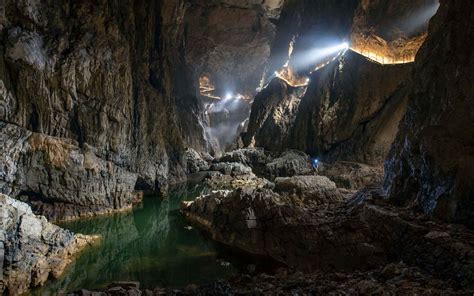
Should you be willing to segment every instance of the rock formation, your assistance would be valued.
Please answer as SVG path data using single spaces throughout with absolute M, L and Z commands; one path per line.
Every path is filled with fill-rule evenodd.
M 471 78 L 473 56 L 465 41 L 472 40 L 474 28 L 470 20 L 470 13 L 473 3 L 466 1 L 441 1 L 440 11 L 431 21 L 428 39 L 418 54 L 409 95 L 408 111 L 401 125 L 400 130 L 385 166 L 385 187 L 391 199 L 398 204 L 406 204 L 414 201 L 424 212 L 449 221 L 458 222 L 474 227 L 474 203 L 472 199 L 474 191 L 474 160 L 473 156 L 474 142 L 474 122 L 472 98 L 473 90 Z
M 28 205 L 0 193 L 0 264 L 1 268 L 0 279 L 0 294 L 18 295 L 27 292 L 30 288 L 41 286 L 51 277 L 58 278 L 62 274 L 74 255 L 86 246 L 94 242 L 97 238 L 88 236 L 76 235 L 55 225 L 50 224 L 45 218 L 34 215 Z
M 425 39 L 428 20 L 437 8 L 437 1 L 341 1 L 336 4 L 332 2 L 291 1 L 284 5 L 270 60 L 268 79 L 273 79 L 255 98 L 247 130 L 242 136 L 244 146 L 252 146 L 281 151 L 290 148 L 302 150 L 325 161 L 347 160 L 381 166 L 398 131 L 398 125 L 406 110 L 408 86 L 414 56 Z M 299 56 L 306 57 L 311 48 L 322 48 L 344 40 L 351 40 L 351 49 L 334 61 L 328 58 L 297 68 Z M 273 71 L 278 71 L 283 65 L 309 77 L 309 83 L 295 85 L 272 77 Z M 417 18 L 420 24 L 412 23 L 409 29 L 403 20 Z M 389 42 L 379 42 L 379 34 Z M 288 44 L 292 53 L 287 61 Z M 319 37 L 332 35 L 331 41 Z M 378 56 L 373 56 L 367 53 L 377 52 Z M 323 68 L 317 63 L 328 63 Z M 378 60 L 385 55 L 387 60 Z

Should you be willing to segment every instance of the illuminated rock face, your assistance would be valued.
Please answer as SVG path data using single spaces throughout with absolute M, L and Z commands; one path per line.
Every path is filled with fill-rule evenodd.
M 382 163 L 397 132 L 397 126 L 404 114 L 406 103 L 403 82 L 412 70 L 410 65 L 394 65 L 384 66 L 371 62 L 354 52 L 348 52 L 343 57 L 311 75 L 311 83 L 306 88 L 292 88 L 282 81 L 274 81 L 255 98 L 247 132 L 243 136 L 244 144 L 274 150 L 282 150 L 289 148 L 303 150 L 326 161 L 347 160 L 378 165 Z
M 437 0 L 422 0 L 382 1 L 365 0 L 361 2 L 355 14 L 353 27 L 351 37 L 351 48 L 355 51 L 381 64 L 396 64 L 414 62 L 416 54 L 426 38 L 427 34 L 428 21 L 435 13 L 439 5 Z
M 416 54 L 426 38 L 428 21 L 438 8 L 438 2 L 434 0 L 404 1 L 365 1 L 317 2 L 300 1 L 285 4 L 278 29 L 267 75 L 269 80 L 276 75 L 283 83 L 271 83 L 256 96 L 247 131 L 242 137 L 245 145 L 264 147 L 268 149 L 283 150 L 287 148 L 299 149 L 320 157 L 327 161 L 348 160 L 378 165 L 382 164 L 396 135 L 398 124 L 405 113 L 407 80 Z M 320 60 L 308 63 L 315 48 L 325 48 L 331 44 L 341 45 L 351 39 L 350 50 L 334 53 Z M 301 66 L 302 59 L 307 64 Z
M 415 201 L 423 211 L 449 221 L 460 222 L 474 228 L 474 203 L 473 199 L 474 189 L 474 141 L 474 114 L 472 74 L 474 70 L 474 58 L 470 44 L 474 37 L 474 27 L 471 16 L 474 8 L 474 1 L 442 1 L 439 13 L 432 19 L 428 39 L 418 54 L 408 98 L 409 102 L 406 116 L 402 123 L 399 134 L 395 142 L 385 167 L 386 172 L 385 187 L 391 199 L 400 204 L 406 204 Z

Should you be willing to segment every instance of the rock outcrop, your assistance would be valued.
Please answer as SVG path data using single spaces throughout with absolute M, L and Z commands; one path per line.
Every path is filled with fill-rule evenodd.
M 218 191 L 200 197 L 194 201 L 182 203 L 182 211 L 186 218 L 212 235 L 213 239 L 239 249 L 256 255 L 267 256 L 290 267 L 307 271 L 316 270 L 368 270 L 402 260 L 409 265 L 416 266 L 438 278 L 455 281 L 458 285 L 472 288 L 474 276 L 472 267 L 474 263 L 474 235 L 461 226 L 447 225 L 426 220 L 423 215 L 415 214 L 410 210 L 399 209 L 380 200 L 377 191 L 364 191 L 348 202 L 340 202 L 338 206 L 329 208 L 310 202 L 316 198 L 301 201 L 290 194 L 283 192 L 277 193 L 271 190 L 239 189 L 232 191 Z M 337 201 L 338 197 L 326 194 L 335 190 L 320 183 L 321 189 L 314 190 L 320 200 Z
M 466 43 L 474 37 L 474 27 L 471 21 L 473 3 L 469 1 L 442 1 L 438 14 L 431 21 L 428 39 L 421 49 L 417 57 L 409 95 L 408 111 L 401 125 L 399 133 L 385 165 L 385 187 L 391 200 L 399 204 L 416 203 L 424 212 L 448 221 L 459 222 L 474 227 L 474 202 L 472 198 L 474 191 L 474 137 L 474 108 L 472 101 L 474 89 L 470 77 L 473 70 L 474 55 Z
M 405 113 L 410 83 L 409 79 L 415 55 L 426 38 L 427 23 L 438 7 L 437 1 L 369 1 L 317 1 L 290 1 L 284 5 L 271 56 L 269 70 L 266 76 L 271 81 L 256 95 L 246 132 L 242 134 L 243 146 L 252 146 L 281 151 L 288 149 L 302 150 L 327 162 L 342 160 L 378 165 L 382 164 L 398 131 L 398 126 Z M 334 61 L 338 54 L 310 62 L 308 58 L 313 49 L 320 49 L 351 39 L 350 50 Z M 293 83 L 274 75 L 283 68 L 290 68 L 296 77 L 309 77 L 306 83 Z M 303 66 L 298 61 L 304 59 Z
M 96 237 L 76 235 L 50 223 L 43 217 L 34 215 L 30 207 L 26 204 L 0 193 L 0 264 L 1 268 L 0 279 L 0 294 L 18 295 L 26 292 L 31 288 L 43 285 L 49 277 L 59 278 L 76 253 L 95 241 Z
M 374 184 L 382 184 L 384 175 L 382 167 L 374 167 L 359 163 L 340 161 L 338 161 L 333 164 L 329 164 L 321 163 L 317 169 L 317 174 L 320 175 L 325 176 L 336 183 L 339 188 L 344 188 L 350 190 L 359 190 Z
M 293 88 L 281 81 L 274 81 L 255 98 L 247 132 L 243 136 L 244 145 L 251 145 L 272 150 L 284 150 L 290 148 L 305 151 L 326 161 L 345 160 L 373 164 L 381 164 L 388 153 L 390 146 L 396 135 L 398 125 L 405 112 L 406 100 L 403 83 L 411 69 L 411 65 L 378 65 L 353 52 L 347 52 L 344 56 L 311 75 L 311 84 L 303 88 Z
M 99 157 L 95 149 L 85 144 L 81 149 L 77 142 L 71 139 L 53 137 L 27 130 L 11 124 L 0 123 L 0 140 L 5 144 L 0 147 L 0 161 L 6 165 L 0 170 L 1 186 L 1 191 L 6 194 L 23 197 L 29 200 L 35 211 L 53 220 L 66 220 L 98 214 L 130 209 L 133 204 L 141 200 L 141 194 L 134 191 L 137 175 L 124 169 L 110 161 L 106 161 Z

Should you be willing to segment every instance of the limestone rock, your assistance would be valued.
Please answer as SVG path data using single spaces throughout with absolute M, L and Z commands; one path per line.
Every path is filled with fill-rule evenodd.
M 343 196 L 338 190 L 335 183 L 326 177 L 320 176 L 294 176 L 292 177 L 279 177 L 275 179 L 275 191 L 281 194 L 285 193 L 295 195 L 303 199 L 308 202 L 313 202 L 318 205 L 335 203 L 339 203 L 343 201 Z
M 50 276 L 56 278 L 60 276 L 71 261 L 74 255 L 85 247 L 93 243 L 98 238 L 74 234 L 50 223 L 43 217 L 34 215 L 28 205 L 0 193 L 0 254 L 2 270 L 0 277 L 0 293 L 7 292 L 11 295 L 18 295 L 26 292 L 31 288 L 43 285 Z
M 383 180 L 383 169 L 380 167 L 375 167 L 359 163 L 340 161 L 333 164 L 322 164 L 318 167 L 317 172 L 318 175 L 325 176 L 335 182 L 338 187 L 353 190 L 359 190 L 373 184 L 381 184 Z
M 464 224 L 474 228 L 474 202 L 472 197 L 474 193 L 474 122 L 472 98 L 474 90 L 470 76 L 474 69 L 473 65 L 474 59 L 470 49 L 463 40 L 471 40 L 474 36 L 474 26 L 471 21 L 471 12 L 474 7 L 474 3 L 470 1 L 442 1 L 437 15 L 431 21 L 428 38 L 418 54 L 410 88 L 408 110 L 385 166 L 385 187 L 390 199 L 398 204 L 406 205 L 415 202 L 424 212 L 445 220 Z M 453 75 L 441 75 L 441 73 L 453 73 Z
M 213 171 L 218 171 L 223 174 L 232 176 L 234 176 L 232 177 L 252 174 L 252 168 L 249 167 L 241 163 L 233 162 L 234 163 L 220 162 L 218 163 L 214 163 L 210 166 L 210 170 Z
M 304 175 L 311 174 L 314 170 L 311 164 L 311 161 L 308 155 L 303 152 L 295 150 L 290 150 L 282 153 L 279 157 L 274 159 L 266 165 L 266 173 L 270 178 L 281 177 L 285 177 L 297 175 Z
M 188 173 L 197 173 L 197 172 L 209 170 L 210 166 L 208 161 L 204 160 L 202 156 L 195 150 L 191 148 L 187 148 L 185 152 L 183 157 L 186 164 L 187 172 Z
M 0 123 L 0 137 L 4 144 L 0 148 L 0 161 L 6 164 L 0 172 L 1 182 L 0 192 L 27 197 L 33 205 L 35 210 L 53 220 L 64 220 L 131 208 L 132 204 L 140 200 L 140 196 L 134 189 L 137 179 L 137 175 L 97 156 L 93 148 L 86 146 L 80 148 L 72 139 L 52 137 L 38 133 L 34 133 L 14 125 L 4 123 Z
M 422 215 L 416 214 L 409 209 L 399 209 L 379 199 L 365 199 L 357 204 L 353 201 L 343 202 L 329 210 L 310 203 L 299 203 L 284 194 L 278 194 L 268 189 L 239 189 L 231 191 L 216 191 L 182 205 L 182 212 L 188 220 L 211 234 L 214 239 L 220 242 L 253 254 L 267 256 L 286 265 L 303 270 L 367 270 L 402 260 L 408 264 L 413 265 L 439 278 L 453 280 L 463 287 L 472 287 L 474 276 L 472 268 L 474 262 L 474 234 L 461 226 L 451 225 L 429 221 Z

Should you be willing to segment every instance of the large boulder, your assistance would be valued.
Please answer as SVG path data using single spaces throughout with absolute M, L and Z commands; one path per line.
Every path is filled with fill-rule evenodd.
M 301 198 L 308 202 L 312 202 L 318 205 L 338 203 L 343 202 L 343 197 L 337 188 L 335 183 L 326 177 L 314 175 L 310 176 L 279 177 L 275 179 L 275 191 L 281 194 L 291 194 Z
M 325 176 L 335 182 L 338 187 L 353 190 L 359 190 L 369 185 L 376 183 L 382 183 L 383 179 L 383 168 L 381 167 L 370 166 L 365 164 L 352 162 L 340 161 L 331 164 L 321 164 L 317 170 L 318 175 Z
M 265 165 L 273 159 L 269 154 L 264 152 L 266 151 L 262 148 L 242 148 L 244 149 L 239 149 L 232 151 L 226 153 L 220 157 L 219 161 L 224 162 L 238 162 L 244 164 L 253 168 L 257 168 Z
M 58 278 L 72 260 L 72 256 L 98 238 L 74 234 L 48 222 L 45 217 L 34 215 L 28 205 L 0 193 L 0 264 L 2 272 L 0 276 L 0 293 L 7 293 L 14 295 L 25 293 L 31 288 L 43 285 L 50 277 Z
M 282 153 L 279 157 L 275 159 L 271 162 L 266 165 L 266 174 L 272 179 L 278 177 L 288 177 L 296 175 L 306 175 L 311 174 L 314 170 L 311 164 L 311 161 L 309 156 L 303 152 L 295 150 L 290 150 Z
M 205 171 L 209 170 L 210 166 L 209 162 L 203 158 L 203 156 L 195 150 L 191 148 L 187 148 L 183 156 L 187 174 L 197 173 L 201 171 Z
M 225 175 L 229 175 L 234 177 L 237 176 L 247 175 L 252 174 L 252 169 L 249 167 L 241 163 L 233 163 L 222 162 L 218 163 L 215 163 L 211 165 L 209 170 L 212 171 L 217 171 Z
M 349 201 L 331 209 L 314 206 L 311 202 L 305 203 L 297 202 L 286 194 L 279 194 L 267 189 L 240 189 L 231 191 L 216 191 L 200 197 L 192 202 L 183 202 L 182 211 L 186 219 L 212 235 L 213 239 L 252 254 L 265 256 L 296 269 L 309 270 L 363 270 L 383 266 L 390 262 L 403 262 L 415 266 L 439 278 L 454 280 L 458 285 L 472 288 L 474 281 L 474 234 L 462 226 L 450 225 L 429 221 L 425 216 L 414 213 L 409 209 L 401 209 L 387 203 L 378 197 L 376 192 L 367 191 L 362 193 L 370 196 Z

